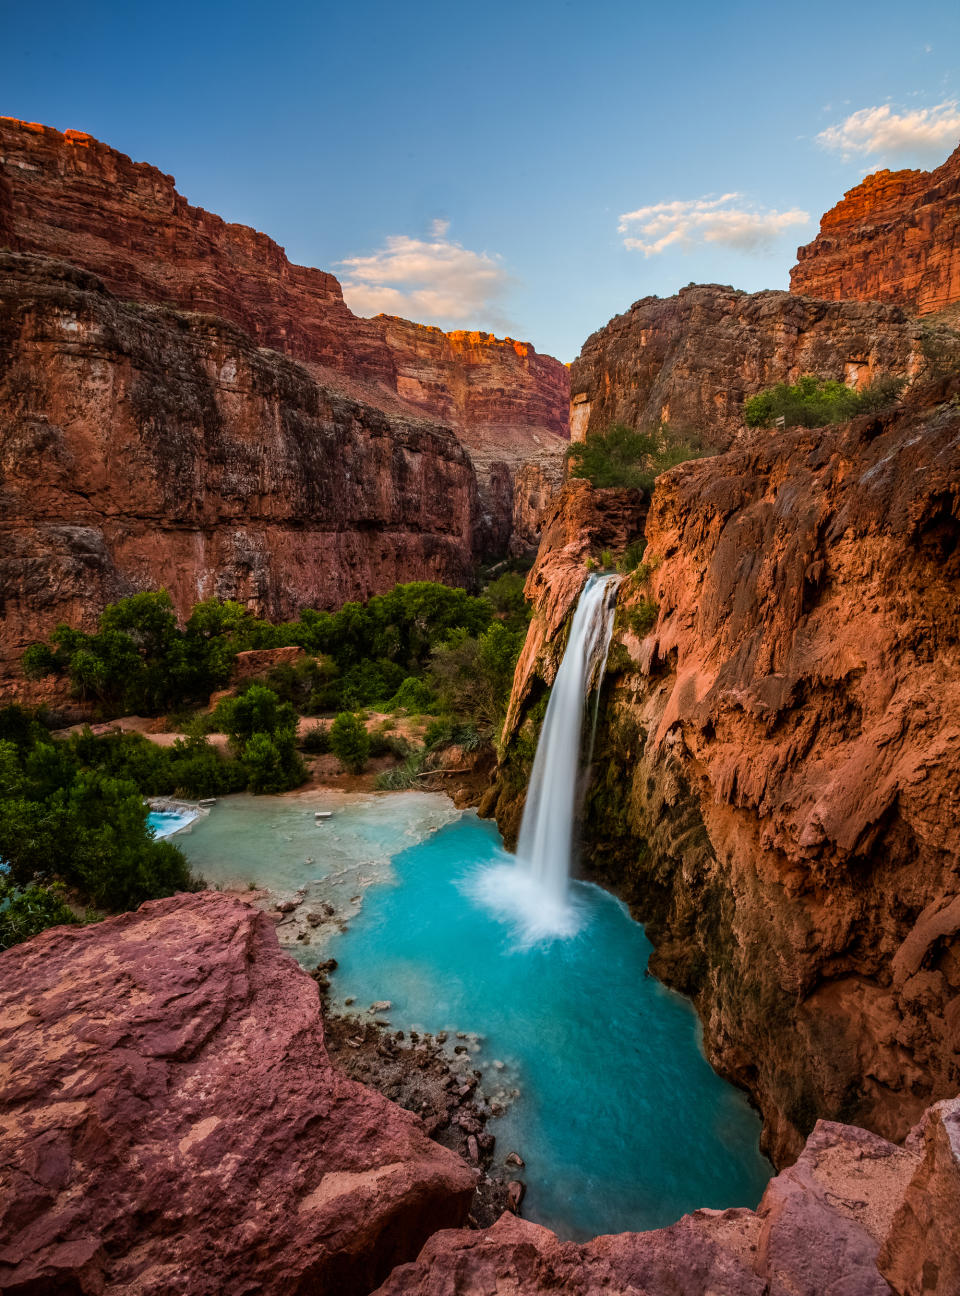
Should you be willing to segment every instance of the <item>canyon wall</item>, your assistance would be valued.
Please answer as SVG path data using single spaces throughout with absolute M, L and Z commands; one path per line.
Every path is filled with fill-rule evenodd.
M 503 553 L 511 535 L 513 477 L 524 460 L 561 449 L 567 440 L 569 385 L 567 367 L 526 343 L 477 332 L 445 332 L 391 317 L 358 318 L 348 309 L 334 275 L 290 263 L 281 247 L 263 234 L 190 205 L 176 190 L 173 178 L 86 135 L 0 117 L 0 245 L 69 262 L 94 272 L 116 297 L 218 316 L 238 326 L 256 342 L 314 367 L 319 380 L 393 416 L 426 415 L 451 427 L 469 450 L 477 468 L 484 514 L 476 538 L 485 553 Z
M 617 422 L 640 428 L 665 423 L 681 435 L 695 434 L 716 450 L 727 448 L 743 426 L 743 400 L 762 389 L 812 373 L 860 387 L 884 375 L 913 377 L 923 368 L 921 325 L 897 305 L 818 301 L 773 291 L 750 294 L 718 285 L 691 285 L 672 298 L 644 298 L 589 338 L 571 369 L 571 435 L 575 441 Z M 938 325 L 934 333 L 960 354 L 960 337 Z
M 468 454 L 450 430 L 423 417 L 384 411 L 319 382 L 311 370 L 280 354 L 255 347 L 247 335 L 219 318 L 120 301 L 94 276 L 61 263 L 9 252 L 0 256 L 0 536 L 1 674 L 10 675 L 24 647 L 46 635 L 60 619 L 90 630 L 105 602 L 141 589 L 168 587 L 181 616 L 201 597 L 236 598 L 267 617 L 289 617 L 303 606 L 332 607 L 415 578 L 468 584 L 475 562 L 476 478 Z
M 653 972 L 693 997 L 704 1023 L 707 1053 L 720 1071 L 750 1091 L 764 1115 L 764 1145 L 780 1166 L 797 1155 L 817 1116 L 860 1123 L 886 1138 L 901 1139 L 927 1104 L 960 1088 L 960 592 L 960 379 L 913 390 L 904 408 L 840 427 L 756 434 L 723 454 L 682 465 L 659 478 L 646 523 L 646 564 L 624 581 L 601 704 L 592 783 L 584 818 L 585 867 L 628 898 L 654 944 Z M 495 809 L 508 839 L 516 829 L 540 701 L 556 670 L 567 620 L 585 577 L 584 554 L 622 546 L 644 522 L 628 496 L 572 482 L 556 506 L 527 586 L 537 611 L 516 677 Z
M 941 311 L 960 301 L 960 147 L 932 173 L 918 170 L 880 171 L 868 175 L 822 218 L 820 232 L 810 244 L 798 249 L 798 263 L 791 272 L 791 292 L 811 297 L 896 303 L 919 316 Z

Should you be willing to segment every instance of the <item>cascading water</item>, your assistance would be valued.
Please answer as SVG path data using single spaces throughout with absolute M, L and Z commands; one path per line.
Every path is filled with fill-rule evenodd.
M 604 673 L 612 630 L 618 576 L 590 576 L 582 592 L 571 625 L 567 646 L 555 679 L 534 760 L 514 865 L 486 870 L 473 880 L 472 894 L 490 908 L 515 921 L 519 919 L 522 943 L 527 944 L 546 938 L 573 935 L 580 927 L 580 912 L 569 896 L 569 876 L 573 853 L 573 833 L 578 807 L 577 793 L 584 711 L 591 688 L 599 688 Z

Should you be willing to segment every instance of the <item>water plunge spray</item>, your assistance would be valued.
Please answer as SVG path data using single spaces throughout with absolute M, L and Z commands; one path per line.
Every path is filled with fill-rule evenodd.
M 519 837 L 515 864 L 486 871 L 475 879 L 472 891 L 487 906 L 520 924 L 517 932 L 523 945 L 550 938 L 573 935 L 580 926 L 580 914 L 569 898 L 569 878 L 574 846 L 573 833 L 578 807 L 578 785 L 584 712 L 591 689 L 600 687 L 608 654 L 615 609 L 615 592 L 621 578 L 614 576 L 590 576 L 581 594 L 570 629 L 568 643 L 554 683 L 535 756 Z

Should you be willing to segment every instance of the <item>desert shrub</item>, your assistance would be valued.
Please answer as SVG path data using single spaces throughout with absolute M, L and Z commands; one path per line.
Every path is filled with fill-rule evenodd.
M 882 377 L 859 392 L 839 381 L 822 379 L 814 375 L 805 375 L 794 384 L 781 383 L 750 398 L 744 404 L 745 423 L 750 427 L 773 427 L 779 418 L 783 418 L 786 426 L 818 427 L 845 422 L 861 413 L 878 411 L 896 403 L 906 383 L 905 379 L 890 376 Z
M 361 773 L 365 767 L 370 755 L 370 738 L 362 721 L 351 712 L 341 712 L 335 719 L 330 729 L 330 740 L 331 750 L 348 770 L 355 773 Z
M 567 455 L 571 477 L 587 479 L 598 488 L 616 487 L 652 490 L 655 479 L 663 471 L 702 453 L 702 449 L 693 437 L 682 438 L 673 433 L 666 424 L 650 432 L 638 431 L 622 424 L 612 424 L 604 433 L 591 436 L 570 446 Z
M 960 334 L 948 329 L 925 325 L 920 330 L 919 346 L 921 357 L 921 374 L 924 379 L 933 380 L 945 378 L 960 372 Z
M 312 754 L 326 754 L 331 750 L 329 729 L 323 725 L 318 725 L 305 733 L 300 740 L 301 747 L 306 751 Z
M 401 764 L 391 769 L 384 771 L 377 775 L 374 781 L 374 786 L 377 790 L 388 791 L 404 790 L 417 785 L 419 775 L 423 768 L 424 754 L 421 750 L 409 754 Z

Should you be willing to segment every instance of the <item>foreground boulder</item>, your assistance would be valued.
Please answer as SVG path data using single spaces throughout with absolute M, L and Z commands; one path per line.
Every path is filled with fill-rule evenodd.
M 505 1214 L 492 1228 L 479 1232 L 446 1230 L 432 1237 L 415 1263 L 399 1266 L 376 1296 L 532 1296 L 545 1291 L 583 1296 L 602 1291 L 614 1296 L 892 1296 L 956 1296 L 960 1253 L 956 1209 L 960 1177 L 955 1126 L 960 1114 L 959 1100 L 936 1105 L 902 1148 L 858 1128 L 820 1121 L 796 1164 L 772 1180 L 756 1212 L 746 1209 L 698 1210 L 667 1229 L 598 1237 L 585 1244 L 562 1242 L 550 1230 Z
M 4 1057 L 0 1126 L 0 1286 L 6 1296 L 47 1293 L 285 1293 L 334 1294 L 369 1291 L 393 1266 L 415 1255 L 431 1231 L 464 1222 L 476 1177 L 457 1156 L 429 1141 L 419 1120 L 334 1070 L 326 1053 L 316 985 L 280 952 L 270 918 L 237 899 L 205 893 L 159 901 L 96 926 L 54 929 L 0 956 L 0 1056 Z

